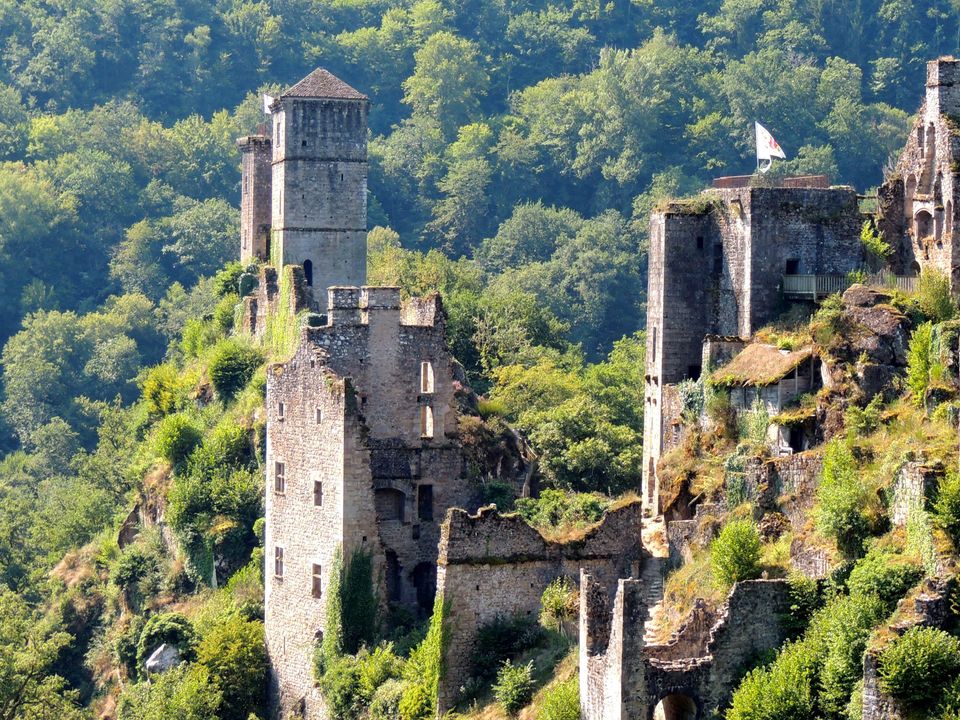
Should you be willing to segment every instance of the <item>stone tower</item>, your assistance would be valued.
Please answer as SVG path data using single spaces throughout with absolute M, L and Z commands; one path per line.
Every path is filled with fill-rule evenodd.
M 272 151 L 270 138 L 264 135 L 253 135 L 239 138 L 237 142 L 242 156 L 241 231 L 241 260 L 245 265 L 258 261 L 268 261 L 270 252 L 272 187 Z
M 323 69 L 318 69 L 277 97 L 270 109 L 273 117 L 272 206 L 272 233 L 269 262 L 278 268 L 288 265 L 302 265 L 307 284 L 313 288 L 314 302 L 320 312 L 326 310 L 327 288 L 333 286 L 360 286 L 364 284 L 366 267 L 367 116 L 369 103 L 365 96 Z

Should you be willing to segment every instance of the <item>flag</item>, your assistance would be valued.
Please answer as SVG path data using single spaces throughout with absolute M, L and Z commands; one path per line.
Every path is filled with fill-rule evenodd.
M 274 103 L 274 98 L 270 96 L 265 94 L 263 97 L 263 112 L 266 114 L 271 114 L 270 106 Z
M 774 158 L 786 159 L 785 153 L 770 133 L 759 122 L 755 122 L 756 132 L 757 154 L 758 161 L 763 160 L 771 161 Z

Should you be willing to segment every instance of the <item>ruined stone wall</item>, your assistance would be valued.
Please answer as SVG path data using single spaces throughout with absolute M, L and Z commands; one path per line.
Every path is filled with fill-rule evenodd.
M 325 310 L 326 288 L 339 285 L 361 285 L 366 278 L 367 101 L 300 98 L 282 98 L 274 114 L 273 196 L 272 209 L 274 237 L 271 263 L 278 266 L 310 263 L 307 280 L 316 290 L 314 294 L 318 309 Z
M 915 274 L 922 269 L 930 268 L 950 276 L 953 290 L 957 292 L 960 271 L 957 261 L 960 256 L 960 236 L 955 231 L 960 187 L 956 175 L 960 158 L 960 139 L 955 131 L 953 118 L 960 114 L 960 94 L 953 83 L 960 74 L 960 63 L 951 58 L 928 62 L 925 100 L 894 170 L 886 178 L 879 191 L 879 226 L 888 242 L 897 250 L 898 272 Z
M 269 257 L 269 246 L 271 234 L 272 188 L 272 146 L 270 137 L 256 135 L 240 138 L 237 143 L 241 151 L 241 243 L 240 260 L 245 264 L 260 261 L 266 261 Z
M 944 467 L 938 463 L 930 465 L 912 459 L 901 467 L 894 482 L 892 499 L 890 511 L 891 521 L 895 526 L 906 526 L 913 511 L 925 509 L 929 501 L 933 496 L 945 473 Z
M 475 516 L 458 509 L 449 512 L 442 528 L 439 552 L 438 590 L 451 605 L 447 618 L 451 632 L 445 662 L 445 673 L 440 685 L 439 707 L 441 713 L 454 706 L 459 689 L 473 673 L 472 658 L 475 651 L 474 641 L 479 628 L 499 617 L 524 616 L 536 622 L 539 612 L 541 595 L 548 584 L 559 577 L 568 577 L 576 582 L 583 567 L 612 589 L 619 578 L 639 574 L 641 559 L 641 506 L 635 503 L 609 512 L 598 526 L 586 532 L 582 538 L 561 544 L 548 541 L 520 517 L 499 515 L 494 508 L 484 508 Z
M 650 720 L 658 703 L 668 696 L 683 696 L 695 703 L 697 718 L 706 716 L 714 709 L 726 706 L 747 664 L 762 654 L 778 648 L 785 640 L 787 634 L 780 617 L 790 609 L 788 584 L 781 580 L 757 580 L 738 583 L 732 588 L 724 606 L 714 613 L 701 606 L 695 608 L 690 620 L 670 642 L 660 645 L 644 645 L 643 627 L 646 617 L 635 581 L 620 581 L 616 596 L 611 604 L 596 582 L 587 577 L 582 581 L 580 623 L 581 708 L 583 720 Z
M 267 537 L 266 622 L 275 710 L 286 711 L 304 699 L 308 718 L 325 717 L 311 680 L 312 652 L 316 634 L 323 629 L 325 601 L 313 597 L 312 576 L 314 563 L 322 567 L 322 586 L 327 587 L 329 566 L 338 543 L 347 558 L 358 549 L 370 551 L 381 598 L 429 611 L 434 600 L 440 521 L 449 507 L 468 504 L 475 488 L 464 475 L 457 430 L 453 360 L 445 345 L 443 315 L 438 299 L 420 303 L 414 316 L 435 321 L 432 325 L 403 325 L 398 288 L 332 288 L 328 295 L 328 325 L 304 328 L 298 349 L 289 361 L 269 367 L 267 387 Z M 275 548 L 284 548 L 284 577 L 272 576 Z M 276 491 L 277 463 L 282 463 L 286 489 Z M 422 408 L 430 408 L 433 420 L 430 428 L 423 427 Z M 322 483 L 319 505 L 314 490 L 316 481 Z M 422 362 L 431 364 L 425 377 Z
M 282 269 L 286 280 L 282 284 L 277 269 L 271 266 L 262 266 L 259 271 L 257 288 L 254 292 L 242 299 L 243 307 L 240 327 L 240 331 L 253 337 L 262 337 L 266 330 L 269 319 L 278 315 L 282 306 L 286 308 L 287 315 L 283 318 L 277 318 L 277 322 L 293 322 L 299 312 L 309 309 L 312 305 L 312 295 L 303 275 L 303 268 L 299 266 L 288 266 Z M 287 292 L 285 298 L 280 295 L 283 291 Z

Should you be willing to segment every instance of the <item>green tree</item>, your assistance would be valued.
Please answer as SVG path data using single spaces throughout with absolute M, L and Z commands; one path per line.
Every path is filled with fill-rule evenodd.
M 715 577 L 725 585 L 730 585 L 739 581 L 753 579 L 760 575 L 761 540 L 755 526 L 750 520 L 733 520 L 726 524 L 711 545 L 710 550 L 711 565 Z

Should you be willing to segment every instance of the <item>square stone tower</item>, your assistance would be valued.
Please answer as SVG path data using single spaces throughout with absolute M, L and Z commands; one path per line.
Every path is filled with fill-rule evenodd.
M 288 265 L 302 265 L 307 284 L 314 289 L 314 301 L 318 310 L 325 311 L 327 287 L 336 286 L 359 286 L 364 284 L 366 267 L 367 187 L 367 118 L 369 103 L 367 97 L 323 69 L 318 69 L 277 97 L 270 109 L 273 117 L 272 158 L 272 237 L 270 242 L 269 263 L 278 268 Z
M 264 135 L 253 135 L 239 138 L 236 143 L 240 149 L 242 158 L 241 220 L 241 261 L 245 264 L 260 261 L 265 262 L 269 260 L 272 217 L 272 151 L 270 138 Z
M 312 676 L 314 645 L 324 631 L 326 602 L 335 550 L 340 545 L 346 563 L 355 551 L 370 552 L 381 602 L 407 606 L 426 615 L 432 607 L 436 587 L 439 526 L 450 506 L 471 506 L 477 485 L 466 475 L 458 432 L 456 392 L 459 374 L 445 342 L 445 319 L 438 295 L 401 304 L 398 287 L 334 287 L 328 291 L 326 326 L 304 328 L 299 348 L 290 360 L 269 366 L 267 373 L 266 527 L 265 634 L 271 673 L 270 692 L 274 718 L 299 709 L 308 720 L 328 717 Z

